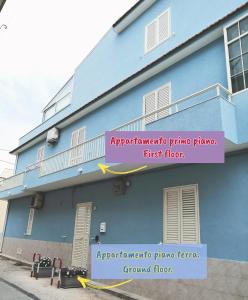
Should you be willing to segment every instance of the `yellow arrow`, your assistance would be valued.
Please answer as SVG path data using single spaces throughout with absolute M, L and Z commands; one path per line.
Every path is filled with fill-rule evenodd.
M 114 171 L 109 169 L 109 166 L 102 164 L 101 165 L 99 162 L 98 167 L 102 170 L 103 174 L 106 174 L 107 172 L 112 174 L 119 175 L 124 175 L 134 173 L 142 170 L 148 167 L 146 165 L 130 171 L 120 172 Z
M 128 283 L 132 281 L 133 280 L 129 280 L 110 286 L 98 286 L 91 283 L 90 284 L 90 279 L 85 278 L 78 276 L 77 279 L 82 285 L 84 289 L 85 288 L 88 286 L 92 288 L 99 289 L 111 289 Z
M 89 279 L 78 276 L 77 279 L 81 284 L 83 287 L 84 288 L 88 287 L 87 286 L 87 284 L 90 280 Z

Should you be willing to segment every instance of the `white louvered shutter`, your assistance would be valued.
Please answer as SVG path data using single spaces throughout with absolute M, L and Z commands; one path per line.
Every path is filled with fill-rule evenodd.
M 78 131 L 78 144 L 80 144 L 84 142 L 85 140 L 85 128 L 80 128 Z
M 158 106 L 157 108 L 159 109 L 163 107 L 169 106 L 170 104 L 171 93 L 170 89 L 170 85 L 168 84 L 160 89 L 157 93 L 157 98 Z M 170 109 L 165 109 L 158 113 L 158 119 L 161 118 L 168 116 L 170 113 Z
M 80 131 L 76 130 L 72 133 L 71 143 L 71 147 L 73 147 L 77 145 L 78 143 L 78 138 L 79 132 Z
M 180 242 L 180 193 L 179 189 L 175 188 L 176 189 L 170 189 L 166 191 L 165 192 L 164 214 L 164 239 L 165 243 L 172 244 L 179 244 Z
M 158 19 L 158 43 L 161 43 L 170 37 L 170 10 L 168 10 L 162 14 Z
M 147 52 L 156 47 L 157 43 L 157 20 L 154 20 L 152 23 L 146 26 L 146 36 L 145 41 L 146 45 L 145 46 L 145 51 Z
M 32 233 L 33 222 L 35 210 L 34 208 L 30 208 L 29 214 L 27 227 L 26 231 L 26 235 L 31 235 Z
M 72 266 L 78 267 L 82 267 L 86 268 L 88 267 L 88 263 L 89 241 L 90 232 L 91 214 L 91 204 L 89 203 L 86 203 L 82 204 L 78 204 L 77 206 L 75 223 L 74 238 L 73 244 L 72 259 Z
M 198 214 L 197 193 L 196 186 L 191 186 L 187 187 L 183 187 L 181 190 L 181 243 L 184 244 L 195 244 L 199 242 Z
M 45 172 L 45 168 L 46 164 L 43 162 L 42 161 L 44 160 L 45 156 L 45 147 L 43 146 L 39 148 L 37 154 L 37 160 L 38 164 L 37 165 L 40 169 L 40 174 L 43 174 Z
M 75 147 L 71 149 L 70 161 L 70 165 L 75 165 L 79 164 L 83 162 L 83 145 L 81 145 L 85 140 L 85 128 L 80 128 L 72 133 L 71 146 L 71 147 Z
M 77 148 L 77 162 L 78 164 L 83 162 L 83 154 L 84 150 L 83 152 L 84 145 L 82 143 L 86 142 L 85 141 L 85 128 L 80 128 L 78 131 L 78 144 L 79 146 Z
M 199 210 L 198 195 L 197 185 L 189 185 L 191 186 L 186 186 L 174 188 L 170 188 L 165 190 L 164 205 L 164 242 L 170 244 L 196 244 L 200 242 Z
M 151 113 L 156 110 L 157 106 L 156 99 L 156 92 L 153 92 L 145 96 L 144 97 L 144 111 L 145 115 Z M 152 114 L 146 118 L 145 119 L 145 124 L 147 124 L 156 120 L 156 113 Z
M 77 147 L 76 147 L 78 143 L 78 137 L 79 131 L 77 130 L 72 133 L 71 142 L 71 146 L 72 148 L 70 152 L 70 165 L 76 165 L 77 163 Z
M 44 155 L 45 157 L 44 153 L 45 155 L 44 150 L 45 152 L 45 147 L 43 146 L 39 148 L 37 154 L 37 162 L 39 162 L 43 160 L 44 160 Z

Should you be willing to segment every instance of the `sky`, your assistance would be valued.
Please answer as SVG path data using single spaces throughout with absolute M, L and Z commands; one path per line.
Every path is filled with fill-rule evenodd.
M 9 150 L 15 148 L 18 144 L 18 139 L 23 135 L 41 122 L 43 108 L 74 72 L 74 70 L 118 18 L 137 2 L 137 0 L 69 0 L 7 0 L 5 5 L 0 15 L 0 134 L 0 173 L 5 168 L 12 168 L 16 157 L 1 149 Z M 7 29 L 1 28 L 1 24 L 7 24 Z M 3 163 L 1 160 L 7 161 L 13 164 Z

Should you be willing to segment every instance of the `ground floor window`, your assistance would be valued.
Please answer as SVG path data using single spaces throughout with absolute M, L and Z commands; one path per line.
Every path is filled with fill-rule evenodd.
M 33 222 L 35 210 L 34 208 L 30 208 L 28 220 L 26 232 L 26 235 L 31 235 L 32 233 Z
M 171 244 L 195 244 L 200 243 L 200 233 L 199 212 L 198 185 L 189 185 L 187 186 L 183 186 L 175 187 L 164 189 L 164 226 L 163 235 L 164 243 Z

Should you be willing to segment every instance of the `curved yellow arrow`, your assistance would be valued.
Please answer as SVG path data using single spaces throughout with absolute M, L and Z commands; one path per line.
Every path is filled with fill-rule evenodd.
M 86 288 L 88 283 L 90 280 L 89 279 L 78 276 L 77 275 L 77 280 L 80 282 L 84 289 L 85 288 Z
M 128 283 L 132 281 L 133 280 L 129 280 L 110 286 L 98 286 L 91 283 L 90 284 L 90 279 L 85 278 L 78 276 L 77 279 L 81 284 L 84 287 L 82 288 L 86 288 L 88 286 L 92 288 L 99 289 L 111 289 Z
M 102 164 L 101 165 L 99 162 L 98 167 L 102 170 L 103 174 L 106 174 L 107 172 L 112 174 L 119 175 L 124 175 L 134 173 L 142 170 L 148 167 L 146 165 L 130 171 L 120 172 L 114 171 L 109 169 L 109 166 Z

